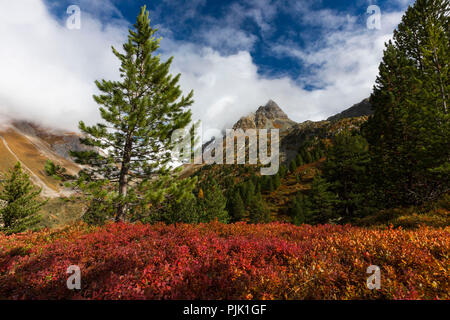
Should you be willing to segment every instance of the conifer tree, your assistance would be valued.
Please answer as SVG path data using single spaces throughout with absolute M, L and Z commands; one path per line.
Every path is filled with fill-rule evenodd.
M 287 172 L 287 168 L 283 165 L 280 165 L 279 172 L 280 177 L 283 178 L 285 177 Z M 265 177 L 267 177 L 266 175 Z
M 312 163 L 313 161 L 313 159 L 310 152 L 308 150 L 304 150 L 304 153 L 303 151 L 302 157 L 305 161 L 305 163 Z
M 337 214 L 342 217 L 347 221 L 361 215 L 368 210 L 370 200 L 373 196 L 369 194 L 372 186 L 369 183 L 367 169 L 370 160 L 367 141 L 360 135 L 352 135 L 349 131 L 344 131 L 333 137 L 332 146 L 328 149 L 327 158 L 323 165 L 323 176 L 327 182 L 331 183 L 330 190 L 337 194 L 338 200 L 335 209 Z
M 235 190 L 230 201 L 230 208 L 231 212 L 230 213 L 233 219 L 233 221 L 240 221 L 244 218 L 245 214 L 245 207 L 239 191 Z
M 242 198 L 246 205 L 249 205 L 251 201 L 255 194 L 255 187 L 252 181 L 250 180 L 248 181 L 246 181 L 243 185 L 243 189 Z
M 297 166 L 295 160 L 293 160 L 290 162 L 289 169 L 291 173 L 294 173 L 297 168 Z
M 4 204 L 0 203 L 0 231 L 11 233 L 21 232 L 33 227 L 41 220 L 37 214 L 41 208 L 48 201 L 42 201 L 38 198 L 41 192 L 41 189 L 36 188 L 32 183 L 28 174 L 23 170 L 20 162 L 17 163 L 8 173 L 5 180 L 0 185 L 0 199 Z
M 281 183 L 280 177 L 278 173 L 274 175 L 273 176 L 273 186 L 274 190 L 276 190 L 280 187 Z
M 297 167 L 302 166 L 304 163 L 302 156 L 299 154 L 297 154 L 296 159 L 296 163 Z
M 312 181 L 310 193 L 308 199 L 308 208 L 309 222 L 313 224 L 322 223 L 327 223 L 336 218 L 338 218 L 334 209 L 337 201 L 337 197 L 334 193 L 330 191 L 331 184 L 322 177 L 317 174 Z
M 449 64 L 449 0 L 418 0 L 406 12 L 394 35 L 393 41 L 387 43 L 372 96 L 370 100 L 375 112 L 363 130 L 364 134 L 369 142 L 372 162 L 370 175 L 374 177 L 378 189 L 384 191 L 381 201 L 389 206 L 417 204 L 437 198 L 441 194 L 449 190 L 450 135 L 450 122 L 448 110 L 450 80 L 448 76 Z
M 198 198 L 199 216 L 199 222 L 205 223 L 216 220 L 225 223 L 229 222 L 229 216 L 226 210 L 227 200 L 223 193 L 223 192 L 219 185 L 215 179 L 211 178 L 206 181 L 203 188 L 204 195 L 203 199 Z
M 256 194 L 252 198 L 248 207 L 250 215 L 250 222 L 253 223 L 266 223 L 270 221 L 270 214 L 266 206 L 265 202 L 260 193 Z
M 307 203 L 306 197 L 303 195 L 299 193 L 294 199 L 289 213 L 292 218 L 292 222 L 296 225 L 300 225 L 306 223 L 309 216 L 310 215 Z
M 263 191 L 272 192 L 274 191 L 274 188 L 272 178 L 271 176 L 264 176 L 262 177 L 263 181 L 263 188 L 262 186 Z
M 93 148 L 88 151 L 71 152 L 78 163 L 89 165 L 78 180 L 78 186 L 90 196 L 98 192 L 98 188 L 113 188 L 110 192 L 116 220 L 125 219 L 128 214 L 132 214 L 136 206 L 147 207 L 148 203 L 160 203 L 169 196 L 176 201 L 190 195 L 195 181 L 188 179 L 174 179 L 174 171 L 170 169 L 171 155 L 174 145 L 182 142 L 182 136 L 177 140 L 172 140 L 172 134 L 175 130 L 183 128 L 191 122 L 191 113 L 188 108 L 193 102 L 193 92 L 184 97 L 178 84 L 180 75 L 173 76 L 168 72 L 173 58 L 163 62 L 155 52 L 159 47 L 160 39 L 155 38 L 156 29 L 151 28 L 148 12 L 143 6 L 133 29 L 129 30 L 128 40 L 123 46 L 123 53 L 112 47 L 114 54 L 121 62 L 119 81 L 96 81 L 100 94 L 93 97 L 100 106 L 100 112 L 103 122 L 93 126 L 88 126 L 81 120 L 79 127 L 85 137 L 80 140 L 83 144 Z
M 198 203 L 196 197 L 191 193 L 190 195 L 181 201 L 167 201 L 165 208 L 159 212 L 161 214 L 158 216 L 150 216 L 146 222 L 151 222 L 162 221 L 166 223 L 172 224 L 177 223 L 198 223 L 200 219 L 199 214 L 199 208 Z

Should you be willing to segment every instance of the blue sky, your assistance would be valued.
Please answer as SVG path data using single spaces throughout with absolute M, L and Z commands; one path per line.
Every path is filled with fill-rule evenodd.
M 181 74 L 181 86 L 184 91 L 194 90 L 195 103 L 192 107 L 195 120 L 202 120 L 205 128 L 221 130 L 229 127 L 242 116 L 255 110 L 269 99 L 275 100 L 292 119 L 299 122 L 307 120 L 321 120 L 342 110 L 370 95 L 377 74 L 385 43 L 391 36 L 411 0 L 370 1 L 292 0 L 279 1 L 261 0 L 239 1 L 175 0 L 152 1 L 136 0 L 25 0 L 21 1 L 1 1 L 0 6 L 0 35 L 6 44 L 5 49 L 0 52 L 0 67 L 7 76 L 0 80 L 0 112 L 20 117 L 28 117 L 50 125 L 74 129 L 80 119 L 99 121 L 97 107 L 91 97 L 96 91 L 93 80 L 117 78 L 118 62 L 111 53 L 111 45 L 120 48 L 142 5 L 147 5 L 153 25 L 163 38 L 160 51 L 164 59 L 174 55 L 172 72 Z M 65 26 L 67 7 L 73 3 L 81 7 L 81 30 L 68 30 Z M 381 28 L 369 30 L 366 26 L 368 5 L 378 5 L 381 11 Z M 22 70 L 21 77 L 17 76 L 17 70 Z M 23 90 L 29 91 L 29 95 L 22 95 Z
M 64 9 L 71 4 L 76 4 L 95 15 L 105 23 L 114 19 L 124 19 L 132 25 L 142 5 L 146 5 L 149 10 L 153 25 L 160 28 L 159 36 L 167 36 L 174 40 L 209 46 L 223 54 L 235 53 L 240 50 L 249 50 L 260 74 L 274 77 L 286 74 L 293 78 L 309 76 L 310 69 L 293 56 L 277 54 L 271 49 L 274 45 L 282 43 L 294 43 L 299 49 L 308 50 L 321 45 L 321 39 L 327 32 L 343 29 L 342 22 L 349 16 L 355 20 L 355 28 L 365 28 L 368 15 L 365 11 L 370 4 L 376 4 L 385 12 L 401 11 L 409 1 L 371 1 L 315 0 L 271 1 L 264 0 L 246 1 L 169 0 L 157 1 L 135 0 L 113 0 L 107 5 L 98 4 L 88 5 L 85 1 L 75 0 L 45 0 L 55 18 L 65 19 Z

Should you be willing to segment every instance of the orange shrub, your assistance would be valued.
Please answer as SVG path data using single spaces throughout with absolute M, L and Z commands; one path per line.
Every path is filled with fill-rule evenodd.
M 450 228 L 438 229 L 424 227 L 414 230 L 391 229 L 373 230 L 348 226 L 296 226 L 278 223 L 251 225 L 241 223 L 226 225 L 218 223 L 170 226 L 116 223 L 99 228 L 76 226 L 57 231 L 45 231 L 8 236 L 0 235 L 0 299 L 449 299 L 450 291 L 449 268 Z M 69 290 L 66 285 L 67 269 L 71 264 L 81 267 L 81 290 Z M 372 264 L 381 268 L 381 290 L 370 290 L 366 287 L 367 269 Z

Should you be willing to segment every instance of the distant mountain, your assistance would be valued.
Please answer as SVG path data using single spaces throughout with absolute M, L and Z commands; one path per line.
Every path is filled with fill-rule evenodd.
M 264 106 L 260 106 L 257 111 L 241 118 L 233 127 L 233 129 L 244 129 L 242 130 L 251 129 L 278 129 L 285 130 L 292 126 L 296 124 L 296 122 L 288 118 L 286 114 L 273 100 L 269 100 Z
M 29 173 L 34 183 L 43 189 L 42 195 L 49 197 L 55 197 L 68 195 L 72 192 L 63 187 L 59 181 L 46 175 L 44 171 L 45 161 L 49 159 L 67 169 L 69 174 L 75 174 L 81 169 L 69 156 L 69 150 L 86 150 L 79 142 L 79 136 L 72 132 L 66 132 L 40 126 L 31 122 L 21 121 L 10 121 L 8 125 L 0 125 L 0 175 L 4 173 L 18 161 L 21 161 L 25 168 Z M 344 126 L 358 124 L 364 121 L 364 117 L 348 123 L 347 118 L 361 117 L 372 113 L 368 99 L 361 102 L 342 112 L 324 121 L 314 122 L 309 120 L 299 124 L 290 119 L 275 101 L 270 100 L 264 105 L 259 107 L 255 112 L 243 117 L 233 125 L 233 129 L 280 129 L 280 160 L 287 165 L 296 156 L 299 146 L 305 141 L 313 137 L 327 137 L 340 130 Z M 186 173 L 188 176 L 203 165 L 186 165 Z M 210 142 L 202 146 L 206 149 Z
M 80 168 L 68 155 L 68 150 L 82 150 L 83 146 L 79 142 L 79 136 L 74 133 L 59 131 L 48 128 L 45 128 L 29 122 L 19 121 L 13 121 L 0 127 L 0 175 L 5 173 L 18 161 L 20 161 L 34 183 L 38 186 L 42 188 L 42 195 L 48 197 L 53 197 L 66 196 L 72 193 L 71 191 L 62 186 L 60 182 L 52 177 L 47 176 L 44 169 L 45 163 L 48 158 L 55 163 L 65 168 L 69 174 L 77 174 Z
M 327 121 L 335 121 L 346 118 L 351 118 L 355 117 L 368 116 L 373 114 L 373 112 L 372 107 L 370 103 L 369 98 L 367 98 L 345 110 L 335 115 L 328 118 Z

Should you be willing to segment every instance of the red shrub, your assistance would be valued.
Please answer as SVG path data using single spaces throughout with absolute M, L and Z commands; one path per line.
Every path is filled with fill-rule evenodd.
M 448 299 L 450 294 L 449 267 L 450 228 L 442 229 L 422 228 L 410 231 L 398 229 L 372 230 L 348 226 L 307 226 L 297 227 L 287 224 L 246 225 L 242 223 L 225 225 L 219 223 L 169 226 L 118 223 L 99 228 L 76 226 L 57 231 L 45 231 L 8 236 L 0 235 L 0 299 L 359 299 L 363 298 L 404 299 Z M 68 290 L 66 269 L 71 265 L 78 265 L 81 269 L 82 290 Z M 366 286 L 368 265 L 378 265 L 381 269 L 381 290 L 369 290 Z

